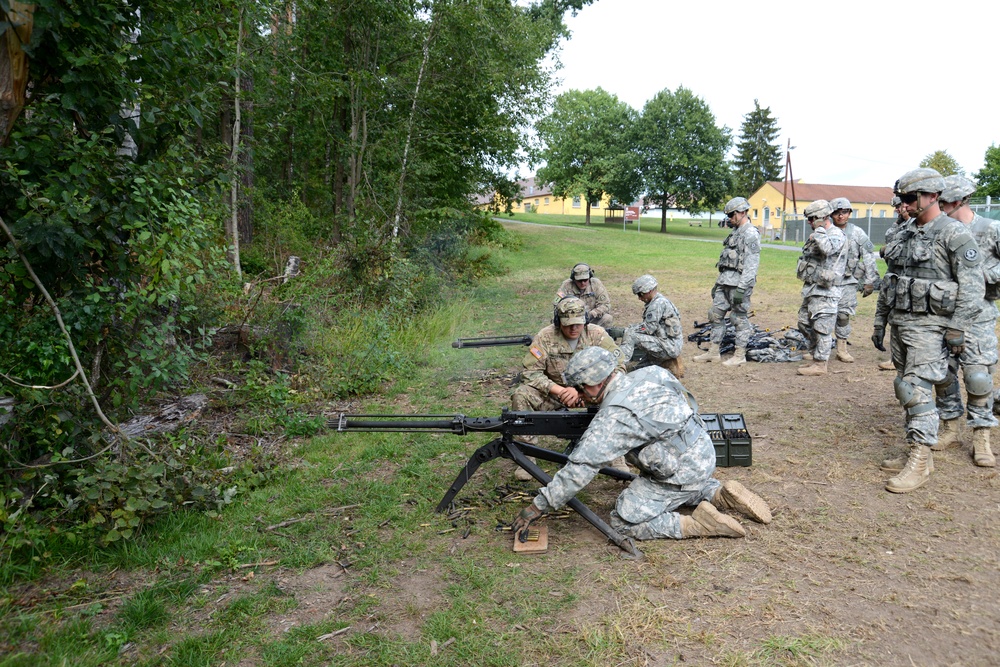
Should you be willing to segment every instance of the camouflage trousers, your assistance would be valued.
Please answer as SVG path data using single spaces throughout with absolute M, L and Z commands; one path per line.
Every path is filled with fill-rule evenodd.
M 991 382 L 998 359 L 997 348 L 996 323 L 994 319 L 973 323 L 966 332 L 966 340 L 964 350 L 957 358 L 949 357 L 949 376 L 953 379 L 953 383 L 936 387 L 936 404 L 942 420 L 951 420 L 961 417 L 965 411 L 957 376 L 960 368 L 964 376 L 968 403 L 967 423 L 970 428 L 991 428 L 997 426 L 998 422 L 993 413 L 995 402 L 994 392 L 991 385 L 988 392 L 976 394 L 967 392 L 971 381 L 976 384 L 977 380 L 973 375 L 985 373 L 990 376 Z M 978 382 L 983 382 L 985 378 L 979 377 Z
M 855 316 L 858 303 L 858 296 L 857 285 L 853 283 L 843 285 L 841 297 L 838 303 L 837 310 L 835 333 L 835 338 L 845 340 L 849 338 L 852 331 L 851 319 Z
M 929 446 L 936 444 L 939 424 L 939 412 L 929 387 L 941 385 L 943 394 L 952 391 L 951 385 L 958 386 L 954 373 L 949 370 L 948 351 L 944 343 L 945 327 L 936 324 L 917 322 L 893 323 L 890 332 L 891 359 L 898 370 L 897 382 L 904 382 L 913 389 L 912 407 L 905 411 L 907 441 Z
M 625 330 L 620 348 L 625 359 L 630 361 L 637 350 L 645 353 L 646 358 L 658 362 L 676 358 L 680 356 L 683 343 L 681 338 L 661 338 L 636 331 L 642 325 L 630 325 Z
M 725 335 L 726 327 L 724 320 L 726 313 L 730 312 L 730 318 L 735 330 L 735 346 L 741 348 L 746 348 L 753 332 L 753 328 L 749 321 L 749 312 L 751 308 L 751 298 L 753 287 L 745 290 L 743 301 L 739 304 L 732 304 L 733 293 L 737 288 L 733 286 L 717 285 L 713 288 L 713 301 L 708 313 L 709 320 L 713 323 L 710 338 L 712 344 L 721 344 Z
M 589 324 L 594 324 L 606 329 L 612 326 L 613 322 L 613 317 L 610 313 L 606 313 L 599 318 L 595 320 L 589 320 Z
M 528 385 L 521 384 L 515 389 L 511 397 L 511 406 L 514 411 L 553 411 L 566 407 L 554 397 L 550 395 L 544 395 L 537 389 Z
M 673 511 L 683 506 L 696 506 L 703 501 L 711 501 L 722 484 L 711 476 L 699 488 L 691 490 L 681 490 L 679 486 L 659 483 L 646 477 L 637 477 L 618 497 L 615 510 L 610 513 L 610 525 L 620 533 L 638 540 L 645 540 L 661 538 L 681 539 L 680 515 Z
M 828 361 L 833 344 L 833 336 L 837 314 L 838 300 L 836 296 L 806 296 L 798 312 L 797 327 L 809 343 L 810 348 L 813 358 L 817 361 Z

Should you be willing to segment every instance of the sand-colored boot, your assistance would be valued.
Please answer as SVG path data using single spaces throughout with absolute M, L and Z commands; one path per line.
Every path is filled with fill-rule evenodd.
M 836 339 L 836 355 L 838 360 L 845 363 L 853 363 L 855 360 L 848 350 L 848 343 L 846 339 Z
M 823 361 L 815 361 L 813 364 L 797 369 L 797 374 L 805 376 L 819 376 L 828 374 L 827 365 L 827 361 Z
M 718 508 L 735 511 L 759 523 L 767 524 L 771 522 L 772 518 L 771 512 L 766 502 L 759 496 L 746 488 L 738 481 L 731 480 L 723 483 L 711 500 L 712 505 Z
M 903 451 L 897 456 L 893 458 L 888 458 L 883 460 L 880 465 L 880 470 L 889 473 L 898 473 L 902 471 L 909 459 L 908 448 L 913 445 L 908 442 L 907 449 Z M 933 456 L 929 461 L 928 465 L 928 469 L 930 473 L 934 472 Z
M 746 354 L 746 348 L 736 347 L 733 356 L 729 359 L 721 363 L 723 366 L 732 367 L 737 367 L 747 363 Z
M 914 443 L 910 449 L 908 459 L 902 471 L 887 481 L 885 489 L 893 493 L 907 493 L 915 490 L 925 484 L 929 478 L 931 471 L 932 452 L 929 446 Z
M 631 471 L 626 461 L 624 456 L 620 456 L 613 461 L 610 466 L 611 467 L 623 472 L 631 474 Z
M 519 481 L 530 481 L 535 478 L 526 470 L 518 466 L 515 471 L 515 479 Z M 530 462 L 534 463 L 538 463 L 534 457 L 527 457 Z
M 734 519 L 721 513 L 710 503 L 702 501 L 690 516 L 680 516 L 680 523 L 682 538 L 722 536 L 720 537 L 745 537 L 746 533 L 744 528 Z
M 710 349 L 702 354 L 693 357 L 693 361 L 708 363 L 721 361 L 720 348 L 719 344 L 711 343 Z
M 937 443 L 930 447 L 933 451 L 939 451 L 962 446 L 961 437 L 961 417 L 949 420 L 941 420 L 939 426 Z
M 877 368 L 881 371 L 892 371 L 896 370 L 895 366 L 891 360 L 886 360 L 888 361 L 883 361 L 878 364 Z
M 814 358 L 811 350 L 803 350 L 802 353 L 802 360 L 809 363 L 813 362 Z
M 973 456 L 975 465 L 981 467 L 996 467 L 996 459 L 991 450 L 990 437 L 990 428 L 974 428 L 972 437 L 973 449 Z
M 685 374 L 685 370 L 681 357 L 676 357 L 678 358 L 668 359 L 662 365 L 675 376 L 679 379 L 683 378 Z

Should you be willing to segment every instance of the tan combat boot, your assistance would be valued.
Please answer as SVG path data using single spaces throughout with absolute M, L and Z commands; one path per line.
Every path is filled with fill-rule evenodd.
M 662 366 L 672 373 L 676 378 L 680 379 L 684 377 L 685 371 L 681 357 L 666 360 Z
M 805 376 L 818 376 L 827 374 L 827 361 L 815 361 L 814 363 L 808 366 L 798 368 L 797 374 Z
M 848 344 L 846 339 L 837 339 L 836 344 L 836 355 L 838 360 L 845 363 L 853 363 L 855 360 L 848 350 Z
M 901 452 L 898 457 L 884 459 L 879 466 L 881 471 L 889 473 L 898 473 L 903 470 L 909 458 L 908 449 Z M 928 462 L 928 469 L 930 473 L 934 473 L 934 469 L 933 457 Z M 908 446 L 912 446 L 912 442 Z
M 709 350 L 702 354 L 693 357 L 693 361 L 708 363 L 721 361 L 720 350 L 719 344 L 712 343 Z
M 892 371 L 896 370 L 895 366 L 891 360 L 886 360 L 888 361 L 883 361 L 878 364 L 877 368 L 881 371 Z
M 526 470 L 520 467 L 516 467 L 514 475 L 516 480 L 521 481 L 530 481 L 535 478 Z M 527 457 L 530 462 L 538 464 L 534 457 Z
M 995 457 L 991 450 L 990 437 L 990 428 L 974 428 L 972 439 L 974 449 L 973 454 L 975 465 L 981 467 L 996 467 L 996 462 Z
M 723 483 L 710 502 L 717 508 L 736 511 L 751 519 L 760 523 L 767 524 L 771 522 L 772 518 L 771 512 L 766 502 L 759 496 L 746 488 L 737 481 L 730 480 Z
M 961 418 L 957 418 L 949 420 L 940 420 L 937 443 L 930 447 L 935 451 L 942 451 L 951 448 L 962 446 L 960 434 Z
M 631 474 L 631 471 L 626 461 L 624 456 L 620 456 L 613 461 L 610 466 L 611 467 L 623 472 Z
M 735 519 L 722 514 L 710 503 L 702 501 L 690 516 L 680 516 L 680 523 L 682 538 L 723 536 L 721 537 L 745 537 L 746 533 L 744 529 Z
M 746 348 L 736 347 L 733 357 L 722 363 L 723 366 L 732 367 L 741 366 L 747 362 L 746 355 Z
M 902 471 L 887 481 L 885 489 L 893 493 L 908 493 L 922 486 L 929 478 L 931 471 L 932 453 L 929 446 L 914 443 L 910 449 L 908 459 Z
M 813 362 L 814 358 L 812 352 L 809 350 L 804 350 L 802 353 L 802 360 L 805 362 Z

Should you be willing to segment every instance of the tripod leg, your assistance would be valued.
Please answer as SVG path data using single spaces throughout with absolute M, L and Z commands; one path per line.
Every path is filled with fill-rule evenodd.
M 484 463 L 502 456 L 501 447 L 502 439 L 497 438 L 476 450 L 462 469 L 436 509 L 438 513 L 443 512 L 448 509 L 457 494 L 465 485 L 480 466 Z

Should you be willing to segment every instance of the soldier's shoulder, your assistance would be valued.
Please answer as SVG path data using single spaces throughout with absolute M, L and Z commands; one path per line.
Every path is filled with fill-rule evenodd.
M 564 295 L 568 295 L 572 293 L 573 283 L 571 279 L 567 279 L 562 282 L 558 291 L 564 294 Z
M 534 344 L 541 346 L 551 343 L 556 339 L 556 333 L 554 324 L 550 324 L 537 333 L 534 339 Z

